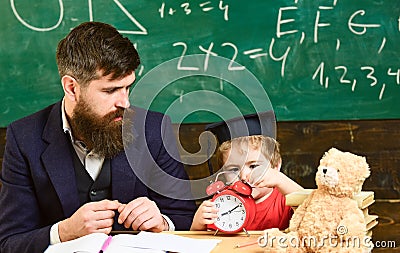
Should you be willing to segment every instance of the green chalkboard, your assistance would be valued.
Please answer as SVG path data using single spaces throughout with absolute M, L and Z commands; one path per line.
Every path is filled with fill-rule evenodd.
M 172 116 L 173 120 L 193 123 L 214 121 L 217 117 L 274 108 L 278 121 L 290 121 L 360 119 L 387 119 L 400 118 L 400 1 L 396 0 L 269 0 L 238 1 L 234 0 L 188 1 L 182 0 L 165 1 L 155 0 L 101 0 L 95 1 L 59 0 L 45 1 L 12 0 L 0 2 L 0 128 L 8 125 L 11 121 L 36 111 L 61 98 L 62 92 L 54 56 L 58 41 L 74 27 L 82 22 L 91 20 L 110 23 L 134 42 L 142 58 L 142 63 L 137 72 L 138 80 L 131 103 L 167 113 Z

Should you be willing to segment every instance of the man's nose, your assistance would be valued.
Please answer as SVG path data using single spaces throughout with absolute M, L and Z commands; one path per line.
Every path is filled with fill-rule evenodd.
M 118 94 L 118 96 L 116 102 L 116 107 L 123 108 L 128 108 L 130 106 L 129 97 L 129 90 L 121 89 L 121 90 Z

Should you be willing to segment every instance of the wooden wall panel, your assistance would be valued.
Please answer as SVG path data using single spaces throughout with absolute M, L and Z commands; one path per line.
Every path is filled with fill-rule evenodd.
M 281 145 L 281 150 L 283 161 L 282 171 L 306 188 L 311 188 L 315 187 L 314 177 L 321 155 L 331 147 L 335 147 L 344 151 L 349 151 L 366 157 L 371 169 L 371 175 L 364 184 L 364 190 L 375 190 L 375 198 L 388 199 L 400 198 L 400 120 L 361 120 L 356 121 L 278 122 L 277 127 L 277 138 Z M 198 140 L 200 134 L 204 128 L 205 124 L 186 124 L 179 127 L 179 139 L 182 146 L 188 153 L 196 153 L 200 148 Z M 196 165 L 186 165 L 185 169 L 192 180 L 207 177 L 209 173 L 207 163 Z M 0 161 L 2 161 L 5 141 L 5 128 L 0 128 Z

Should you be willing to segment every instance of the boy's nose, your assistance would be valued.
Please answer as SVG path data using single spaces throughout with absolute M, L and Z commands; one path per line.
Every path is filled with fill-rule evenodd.
M 240 179 L 247 182 L 249 181 L 250 175 L 251 170 L 249 168 L 243 167 L 241 170 L 240 175 Z

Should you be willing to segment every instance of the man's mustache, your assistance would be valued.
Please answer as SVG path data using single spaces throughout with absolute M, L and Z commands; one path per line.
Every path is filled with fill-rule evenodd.
M 109 113 L 104 116 L 103 119 L 107 121 L 112 121 L 116 118 L 119 117 L 123 117 L 125 110 L 126 109 L 118 108 L 117 110 Z

